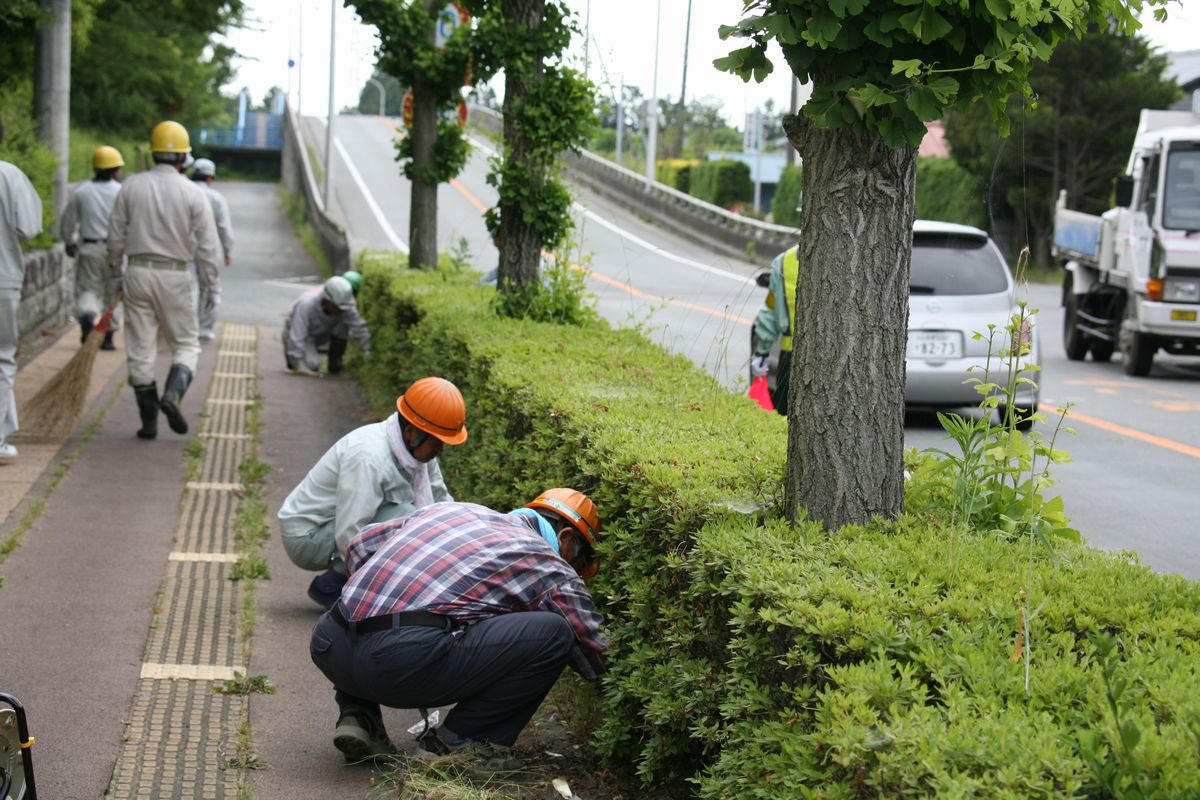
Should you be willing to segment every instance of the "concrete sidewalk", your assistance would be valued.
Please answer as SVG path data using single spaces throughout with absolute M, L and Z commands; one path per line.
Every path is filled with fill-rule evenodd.
M 264 548 L 273 578 L 259 582 L 256 631 L 247 643 L 239 639 L 240 587 L 229 580 L 233 511 L 238 495 L 237 465 L 249 445 L 243 410 L 257 402 L 262 423 L 258 458 L 273 467 L 266 490 L 272 518 L 283 498 L 334 440 L 367 420 L 357 385 L 351 380 L 299 378 L 284 373 L 278 322 L 317 270 L 290 230 L 273 184 L 218 184 L 230 202 L 237 240 L 233 266 L 223 274 L 224 300 L 218 342 L 206 345 L 183 411 L 193 426 L 188 436 L 176 436 L 162 420 L 157 441 L 136 440 L 138 417 L 132 393 L 124 383 L 124 352 L 98 354 L 86 416 L 64 443 L 21 444 L 18 462 L 0 468 L 0 542 L 16 532 L 21 538 L 0 568 L 0 613 L 5 621 L 0 655 L 0 689 L 20 698 L 29 715 L 37 783 L 44 798 L 211 797 L 310 798 L 368 795 L 372 768 L 346 767 L 331 742 L 336 713 L 331 688 L 309 660 L 308 637 L 320 611 L 304 594 L 312 574 L 291 566 L 275 534 Z M 74 329 L 18 374 L 18 403 L 26 401 L 79 347 Z M 278 693 L 228 699 L 212 692 L 234 669 L 270 678 Z M 242 770 L 232 759 L 238 749 L 239 726 L 249 719 L 259 770 Z M 398 741 L 415 714 L 392 712 L 388 724 Z M 188 460 L 202 450 L 199 479 L 188 475 Z M 158 370 L 161 385 L 170 357 L 160 352 Z M 205 448 L 188 447 L 198 437 Z

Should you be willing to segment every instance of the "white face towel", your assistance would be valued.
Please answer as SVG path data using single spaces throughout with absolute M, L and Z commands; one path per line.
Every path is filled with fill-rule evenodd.
M 409 450 L 401 434 L 399 412 L 391 415 L 385 423 L 385 428 L 392 452 L 402 470 L 408 474 L 413 492 L 413 503 L 417 509 L 434 503 L 427 463 L 418 461 Z

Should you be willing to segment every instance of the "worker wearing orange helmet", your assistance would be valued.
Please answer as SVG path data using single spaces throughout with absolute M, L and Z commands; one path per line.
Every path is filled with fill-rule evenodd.
M 327 609 L 336 599 L 346 580 L 345 551 L 362 526 L 399 517 L 425 506 L 454 499 L 446 488 L 437 458 L 445 445 L 459 445 L 467 440 L 466 407 L 461 393 L 453 383 L 436 376 L 416 380 L 396 401 L 397 411 L 384 421 L 360 427 L 336 442 L 286 498 L 278 514 L 284 547 L 293 562 L 304 569 L 324 571 L 311 582 L 308 597 Z
M 507 514 L 469 503 L 438 503 L 393 521 L 370 526 L 351 542 L 346 556 L 351 575 L 336 604 L 317 622 L 309 648 L 315 665 L 334 683 L 339 712 L 333 743 L 350 762 L 388 755 L 395 751 L 383 724 L 379 706 L 420 709 L 454 705 L 441 727 L 426 727 L 416 741 L 420 753 L 438 756 L 461 752 L 478 772 L 503 772 L 522 768 L 508 750 L 567 665 L 592 681 L 605 670 L 602 622 L 584 581 L 597 573 L 600 518 L 590 497 L 569 487 L 546 490 L 526 506 Z

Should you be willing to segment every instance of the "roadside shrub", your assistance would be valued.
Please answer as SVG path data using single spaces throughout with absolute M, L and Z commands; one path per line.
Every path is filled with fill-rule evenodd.
M 612 643 L 594 742 L 610 766 L 632 768 L 660 796 L 685 790 L 704 798 L 1109 797 L 1125 786 L 1153 786 L 1160 797 L 1197 797 L 1200 778 L 1200 586 L 1178 577 L 1156 575 L 1125 554 L 1108 554 L 1066 541 L 1050 546 L 971 531 L 955 531 L 951 558 L 946 509 L 935 498 L 954 496 L 954 476 L 927 457 L 913 464 L 909 503 L 923 512 L 830 533 L 804 521 L 791 527 L 779 518 L 787 422 L 724 390 L 708 375 L 629 330 L 614 330 L 598 319 L 573 328 L 497 317 L 488 309 L 492 290 L 454 271 L 421 272 L 375 258 L 365 267 L 364 308 L 377 350 L 362 374 L 380 414 L 390 412 L 396 391 L 422 375 L 439 374 L 457 383 L 467 397 L 469 442 L 444 451 L 444 472 L 454 496 L 505 510 L 553 485 L 573 486 L 591 494 L 602 514 L 601 572 L 590 586 L 605 616 Z M 1041 603 L 1030 635 L 1036 640 L 1027 694 L 1023 616 L 1029 593 Z
M 803 165 L 794 165 L 783 168 L 772 206 L 773 219 L 776 224 L 794 227 L 798 227 L 800 223 L 800 215 L 798 207 L 801 201 L 803 184 Z
M 918 157 L 916 180 L 916 213 L 918 218 L 959 223 L 986 229 L 988 219 L 984 202 L 984 194 L 976 179 L 951 158 L 935 157 Z
M 689 193 L 690 177 L 691 169 L 701 162 L 691 159 L 665 159 L 657 162 L 656 167 L 656 180 L 682 192 Z
M 727 208 L 737 203 L 751 201 L 753 194 L 753 187 L 749 166 L 744 163 L 730 159 L 697 162 L 690 171 L 689 184 L 689 193 L 702 200 Z
M 20 168 L 31 181 L 43 203 L 43 231 L 50 231 L 55 220 L 53 204 L 53 178 L 58 165 L 55 156 L 37 137 L 36 123 L 30 111 L 32 100 L 31 88 L 28 81 L 12 83 L 0 92 L 0 120 L 4 125 L 4 138 L 0 145 L 0 160 L 8 161 Z M 43 233 L 28 243 L 26 247 L 48 247 L 53 240 L 49 233 Z

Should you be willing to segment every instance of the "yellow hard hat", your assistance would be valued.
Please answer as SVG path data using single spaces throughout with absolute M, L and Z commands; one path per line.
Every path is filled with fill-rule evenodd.
M 150 139 L 151 151 L 155 153 L 187 153 L 191 152 L 189 137 L 186 129 L 179 123 L 169 120 L 158 123 L 152 130 Z
M 110 169 L 124 166 L 124 162 L 121 153 L 113 147 L 109 146 L 101 146 L 95 149 L 92 158 L 93 169 L 99 170 Z

